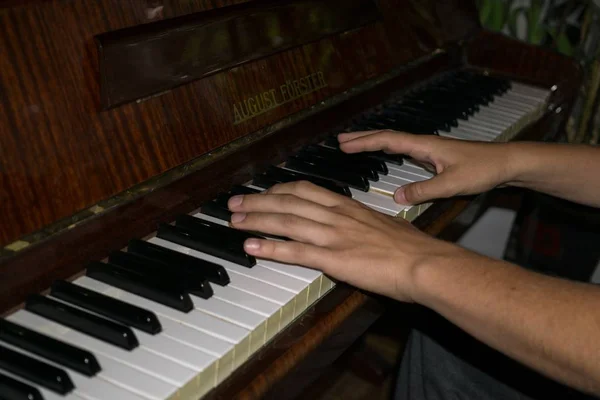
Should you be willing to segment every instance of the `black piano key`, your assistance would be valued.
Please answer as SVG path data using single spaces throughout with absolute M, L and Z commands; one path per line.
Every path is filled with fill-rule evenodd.
M 271 188 L 271 187 L 281 183 L 281 182 L 276 180 L 269 177 L 266 174 L 262 173 L 264 174 L 259 174 L 254 176 L 253 179 L 252 184 L 265 190 Z
M 363 154 L 371 158 L 399 166 L 403 165 L 403 159 L 402 155 L 394 154 L 388 154 L 382 151 L 371 151 L 373 152 L 355 153 L 358 154 Z M 324 141 L 324 145 L 332 148 L 333 149 L 340 149 L 339 142 L 336 136 L 330 136 Z
M 340 194 L 347 197 L 352 197 L 349 187 L 346 185 L 338 183 L 328 179 L 301 173 L 300 172 L 274 166 L 269 166 L 264 174 L 257 176 L 254 180 L 255 186 L 264 187 L 268 188 L 276 183 L 283 183 L 299 181 L 307 181 L 333 192 Z M 259 185 L 255 183 L 261 183 Z
M 0 399 L 5 400 L 45 400 L 38 389 L 30 385 L 12 378 L 1 373 L 0 374 Z
M 137 239 L 129 241 L 128 247 L 128 251 L 169 265 L 181 265 L 187 268 L 196 269 L 202 271 L 204 275 L 211 282 L 223 286 L 229 284 L 230 280 L 229 276 L 225 268 L 220 265 L 197 258 L 151 243 Z
M 239 237 L 231 235 L 221 235 L 216 231 L 212 233 L 200 230 L 192 230 L 177 223 L 175 226 L 164 224 L 160 226 L 157 233 L 157 237 L 195 250 L 235 263 L 242 266 L 250 268 L 256 265 L 256 258 L 244 252 L 243 241 Z
M 310 162 L 305 161 L 292 156 L 286 162 L 286 167 L 293 170 L 307 174 L 333 180 L 340 183 L 345 184 L 356 189 L 366 192 L 369 190 L 370 186 L 368 180 L 364 177 L 342 171 L 323 168 Z
M 329 157 L 308 152 L 300 151 L 293 156 L 296 158 L 327 169 L 332 169 L 363 177 L 371 181 L 378 181 L 379 177 L 378 172 L 369 166 L 350 162 L 334 157 Z
M 212 288 L 205 275 L 200 270 L 188 268 L 179 264 L 171 265 L 160 263 L 135 253 L 116 251 L 109 254 L 109 263 L 135 272 L 160 281 L 171 283 L 173 286 L 180 287 L 190 294 L 206 299 L 210 298 L 214 293 Z
M 296 171 L 286 170 L 288 169 L 282 169 L 283 172 L 275 174 L 268 173 L 268 172 L 258 175 L 253 178 L 252 185 L 267 189 L 281 183 L 303 181 L 307 181 L 328 190 L 342 195 L 348 197 L 352 197 L 349 188 L 347 193 L 346 188 L 342 189 L 333 182 L 324 184 L 318 184 L 319 177 L 301 174 Z
M 57 393 L 64 395 L 72 391 L 75 387 L 68 374 L 64 370 L 33 358 L 29 356 L 0 345 L 0 368 L 1 368 L 15 375 L 23 378 L 46 388 Z
M 388 154 L 382 151 L 377 151 L 373 152 L 368 152 L 369 156 L 385 162 L 399 166 L 402 166 L 404 162 L 404 158 L 402 155 L 394 154 Z
M 198 232 L 199 233 L 207 235 L 214 235 L 224 240 L 230 240 L 236 242 L 242 242 L 250 238 L 265 239 L 265 237 L 261 235 L 224 226 L 207 220 L 184 214 L 176 217 L 175 222 L 176 226 Z
M 0 340 L 27 351 L 31 353 L 36 354 L 56 363 L 72 369 L 87 376 L 93 376 L 102 370 L 96 358 L 91 352 L 71 345 L 21 326 L 7 320 L 0 320 Z
M 130 293 L 140 296 L 176 310 L 187 313 L 193 310 L 194 306 L 192 301 L 188 294 L 182 288 L 172 285 L 167 282 L 162 282 L 120 267 L 115 265 L 98 262 L 94 262 L 87 266 L 86 276 L 118 288 Z
M 229 209 L 225 208 L 220 204 L 214 200 L 213 201 L 207 202 L 201 205 L 200 209 L 202 213 L 221 220 L 228 222 L 230 222 L 232 213 Z
M 55 281 L 51 288 L 51 296 L 106 317 L 127 326 L 133 327 L 150 334 L 154 335 L 162 331 L 160 322 L 153 312 L 127 303 L 122 301 L 65 281 Z
M 71 328 L 126 350 L 132 350 L 140 345 L 133 331 L 128 327 L 115 322 L 87 312 L 52 299 L 39 295 L 32 295 L 27 299 L 25 307 L 28 311 L 44 317 Z
M 368 153 L 347 154 L 338 149 L 336 149 L 319 145 L 308 145 L 303 148 L 302 151 L 318 154 L 324 157 L 333 158 L 368 166 L 378 173 L 387 175 L 389 171 L 385 162 L 369 157 Z
M 428 128 L 433 132 L 441 130 L 449 130 L 454 126 L 458 126 L 458 121 L 453 117 L 440 112 L 433 113 L 430 111 L 420 108 L 416 105 L 405 102 L 392 105 L 383 112 L 381 117 L 385 120 L 389 120 L 394 123 L 397 121 L 409 121 Z
M 390 130 L 401 131 L 414 134 L 425 135 L 437 135 L 438 131 L 433 127 L 420 124 L 416 121 L 398 120 L 394 122 L 378 120 L 372 116 L 368 116 L 363 119 L 359 123 L 354 126 L 354 130 L 360 131 L 365 130 Z
M 219 193 L 213 201 L 215 204 L 223 209 L 227 209 L 228 211 L 228 200 L 236 194 L 228 193 Z
M 260 190 L 240 185 L 235 185 L 230 189 L 229 193 L 233 195 L 242 195 L 253 194 L 257 194 L 261 192 Z

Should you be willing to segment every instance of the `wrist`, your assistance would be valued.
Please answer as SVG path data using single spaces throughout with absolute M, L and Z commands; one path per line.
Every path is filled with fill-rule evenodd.
M 527 187 L 529 181 L 533 172 L 539 168 L 537 157 L 539 152 L 538 148 L 540 143 L 518 142 L 508 143 L 506 150 L 507 155 L 506 180 L 506 184 L 509 186 L 520 187 Z
M 411 278 L 412 284 L 411 297 L 414 302 L 427 307 L 432 307 L 436 296 L 444 288 L 440 288 L 440 283 L 451 278 L 448 270 L 452 271 L 457 266 L 457 260 L 463 257 L 464 249 L 456 245 L 435 239 L 438 243 L 434 246 L 430 246 L 430 251 L 416 264 L 412 270 Z M 452 284 L 450 281 L 446 284 Z

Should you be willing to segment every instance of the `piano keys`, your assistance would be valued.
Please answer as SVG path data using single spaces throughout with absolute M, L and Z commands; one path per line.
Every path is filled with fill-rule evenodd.
M 217 386 L 335 286 L 334 282 L 319 271 L 250 257 L 243 250 L 243 240 L 260 234 L 240 232 L 229 228 L 226 201 L 233 194 L 259 192 L 278 182 L 287 181 L 285 171 L 294 179 L 304 178 L 346 194 L 369 207 L 387 215 L 414 220 L 432 204 L 405 206 L 395 203 L 392 197 L 397 187 L 433 177 L 434 173 L 406 159 L 387 160 L 379 154 L 346 155 L 340 151 L 334 134 L 320 143 L 307 145 L 289 159 L 307 163 L 285 163 L 271 166 L 266 176 L 237 187 L 211 201 L 209 211 L 177 216 L 173 223 L 161 225 L 154 236 L 148 239 L 132 239 L 126 251 L 113 252 L 105 263 L 96 262 L 89 266 L 87 274 L 70 282 L 57 281 L 47 297 L 34 295 L 24 309 L 9 315 L 3 322 L 37 336 L 35 340 L 68 342 L 93 356 L 99 371 L 85 379 L 74 366 L 32 350 L 35 344 L 22 341 L 9 343 L 0 335 L 0 346 L 7 346 L 28 359 L 55 364 L 64 377 L 75 377 L 72 383 L 60 386 L 0 365 L 0 373 L 29 388 L 55 396 L 100 399 L 108 393 L 119 393 L 119 398 L 172 399 L 198 399 Z M 353 119 L 339 132 L 413 127 L 423 133 L 465 140 L 507 141 L 525 124 L 536 119 L 545 107 L 551 92 L 508 80 L 492 78 L 472 73 L 457 72 L 440 77 L 408 94 L 404 93 Z M 168 289 L 188 306 L 177 306 L 159 293 Z M 51 311 L 53 306 L 73 311 L 73 318 Z M 437 94 L 442 97 L 431 108 L 428 101 Z M 141 278 L 136 287 L 129 276 Z M 359 178 L 366 185 L 354 187 Z M 109 274 L 109 267 L 123 274 Z M 139 289 L 143 282 L 149 282 L 145 290 Z M 215 207 L 223 210 L 215 215 Z

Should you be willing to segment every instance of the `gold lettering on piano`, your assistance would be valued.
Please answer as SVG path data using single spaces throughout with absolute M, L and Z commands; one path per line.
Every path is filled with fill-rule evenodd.
M 295 80 L 288 80 L 277 88 L 272 89 L 249 97 L 240 102 L 233 105 L 233 120 L 235 125 L 256 117 L 276 108 L 282 105 L 293 101 L 328 86 L 322 71 L 316 72 Z

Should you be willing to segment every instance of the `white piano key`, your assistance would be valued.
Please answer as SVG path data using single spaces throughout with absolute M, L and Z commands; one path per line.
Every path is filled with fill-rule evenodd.
M 479 134 L 494 137 L 500 134 L 504 129 L 497 127 L 492 127 L 480 121 L 476 117 L 470 118 L 470 120 L 460 124 L 458 128 L 464 128 L 462 129 L 468 128 Z
M 191 255 L 195 257 L 201 257 L 207 260 L 221 265 L 229 271 L 235 272 L 252 278 L 257 279 L 293 293 L 299 293 L 306 289 L 306 283 L 293 277 L 287 276 L 265 268 L 258 264 L 250 268 L 239 265 L 232 262 L 209 255 L 181 245 L 156 238 L 151 238 L 149 242 L 163 246 L 177 251 L 182 253 Z
M 493 103 L 492 103 L 480 111 L 481 114 L 485 116 L 487 115 L 496 117 L 504 119 L 504 120 L 514 124 L 516 122 L 521 118 L 521 114 L 510 111 L 502 108 Z
M 226 302 L 237 305 L 238 307 L 258 313 L 266 318 L 266 325 L 265 342 L 269 340 L 279 332 L 281 324 L 281 311 L 279 305 L 246 292 L 230 287 L 222 287 L 214 284 L 213 288 L 214 292 L 214 297 Z M 251 340 L 251 346 L 257 344 Z
M 478 141 L 484 141 L 488 142 L 493 140 L 499 135 L 489 135 L 482 132 L 481 131 L 468 126 L 460 126 L 457 128 L 453 128 L 450 132 L 451 135 L 459 136 L 465 140 Z
M 208 392 L 217 382 L 218 364 L 218 358 L 194 347 L 181 342 L 163 334 L 152 335 L 136 330 L 136 334 L 141 344 L 149 350 L 189 368 L 195 371 L 195 381 L 197 384 L 195 394 L 203 394 Z
M 374 193 L 370 192 L 364 192 L 351 188 L 350 190 L 354 199 L 364 204 L 368 204 L 375 205 L 382 208 L 391 211 L 395 215 L 401 213 L 406 207 L 397 203 L 391 198 Z
M 214 372 L 209 369 L 212 364 L 216 362 L 216 357 L 197 349 L 176 341 L 165 335 L 160 334 L 152 335 L 134 328 L 131 328 L 136 336 L 140 345 L 143 349 L 172 361 L 194 371 L 196 378 L 199 382 L 214 380 Z M 69 304 L 76 308 L 82 308 L 51 296 L 50 297 L 57 301 Z
M 73 393 L 86 399 L 101 400 L 106 398 L 128 400 L 141 400 L 143 398 L 129 391 L 110 383 L 99 376 L 89 377 L 56 363 L 46 359 L 33 353 L 28 352 L 20 348 L 7 343 L 2 342 L 2 345 L 13 350 L 66 371 L 75 387 Z
M 193 217 L 201 219 L 218 224 L 220 225 L 229 227 L 230 225 L 228 222 L 199 212 L 192 215 Z
M 389 185 L 392 195 L 397 188 L 413 183 L 414 183 L 414 180 L 404 178 L 399 176 L 388 175 L 386 176 L 381 176 L 379 182 L 372 182 L 371 185 L 374 188 L 388 188 L 388 186 L 384 186 L 384 184 Z
M 234 344 L 225 340 L 204 332 L 181 322 L 160 314 L 160 321 L 162 326 L 162 330 L 161 334 L 179 342 L 202 351 L 220 360 L 224 359 L 226 355 L 233 352 Z
M 234 271 L 228 270 L 230 278 L 230 282 L 229 286 L 239 289 L 277 303 L 281 305 L 281 325 L 285 326 L 297 315 L 296 312 L 300 312 L 301 307 L 296 307 L 297 294 L 262 281 Z M 208 261 L 217 262 L 226 268 L 226 260 L 222 260 L 200 252 L 157 238 L 153 238 L 148 241 L 199 258 L 204 259 Z M 300 305 L 304 302 L 300 300 Z M 307 295 L 306 298 L 305 302 L 307 302 Z
M 203 299 L 195 296 L 191 296 L 195 309 L 203 312 L 244 328 L 250 332 L 249 337 L 249 355 L 253 353 L 265 343 L 267 327 L 267 318 L 264 316 L 249 310 L 240 307 L 234 304 L 223 301 L 217 298 Z
M 93 352 L 101 366 L 102 370 L 97 376 L 149 399 L 156 400 L 162 400 L 168 398 L 177 392 L 177 387 L 161 379 L 157 379 L 143 371 L 132 367 L 128 364 L 110 357 L 104 355 L 104 353 L 96 351 L 90 347 L 79 343 L 70 336 L 71 329 L 24 310 L 20 310 L 15 313 L 10 315 L 6 319 L 57 339 L 81 346 L 89 351 Z
M 194 371 L 147 350 L 142 346 L 130 351 L 125 350 L 121 348 L 79 332 L 77 330 L 65 327 L 68 331 L 64 334 L 70 341 L 95 353 L 99 353 L 111 358 L 122 361 L 130 366 L 175 386 L 185 386 L 194 376 Z
M 505 122 L 501 120 L 487 116 L 481 115 L 482 114 L 477 114 L 468 120 L 469 122 L 474 125 L 482 127 L 487 129 L 487 132 L 496 133 L 501 132 L 513 124 L 510 122 Z
M 311 289 L 314 291 L 319 289 L 320 283 L 310 284 L 302 280 L 272 270 L 264 267 L 258 264 L 251 268 L 248 268 L 183 246 L 157 238 L 149 239 L 149 241 L 159 245 L 164 246 L 183 253 L 222 265 L 230 275 L 235 274 L 242 275 L 262 282 L 283 290 L 293 293 L 295 302 L 294 309 L 294 317 L 298 315 L 308 307 L 308 295 Z
M 395 170 L 390 170 L 388 174 L 388 176 L 398 178 L 404 179 L 404 180 L 412 182 L 416 182 L 425 180 L 429 179 L 422 176 L 418 175 L 399 169 Z
M 264 267 L 281 273 L 309 283 L 313 283 L 322 277 L 323 273 L 320 271 L 313 269 L 296 265 L 279 263 L 271 260 L 257 259 L 258 264 Z
M 207 352 L 214 351 L 219 354 L 218 377 L 219 381 L 228 375 L 236 365 L 236 361 L 247 359 L 250 347 L 250 339 L 248 330 L 197 310 L 185 313 L 170 308 L 138 296 L 87 277 L 79 277 L 74 283 L 98 292 L 153 311 L 160 317 L 163 328 L 167 325 L 165 317 L 198 331 L 198 340 L 190 340 L 189 332 L 181 331 L 176 334 L 173 330 L 171 334 L 188 344 L 192 344 Z M 180 338 L 181 333 L 187 335 Z M 232 348 L 227 347 L 228 342 Z
M 394 212 L 389 210 L 375 205 L 364 203 L 365 206 L 371 209 L 380 213 L 392 216 L 394 216 L 398 214 Z
M 100 282 L 88 277 L 80 277 L 72 283 L 74 283 L 124 301 L 151 310 L 156 313 L 182 322 L 225 340 L 235 344 L 244 339 L 249 332 L 245 329 L 220 320 L 201 312 L 193 310 L 187 313 L 176 310 L 151 301 L 144 298 Z
M 133 329 L 141 345 L 148 350 L 176 362 L 177 363 L 199 372 L 203 371 L 216 361 L 215 357 L 195 348 L 182 343 L 162 334 L 151 335 L 142 331 Z
M 232 287 L 227 286 L 223 287 L 218 285 L 212 285 L 214 293 L 213 297 L 236 305 L 264 316 L 269 317 L 278 312 L 280 308 L 278 304 Z
M 231 281 L 230 285 L 241 290 L 248 291 L 259 296 L 281 304 L 285 304 L 289 301 L 294 298 L 296 293 L 290 290 L 279 287 L 255 278 L 250 273 L 239 273 L 236 268 L 229 268 L 231 263 L 227 261 L 212 256 L 159 238 L 152 238 L 147 241 L 191 256 L 222 265 L 228 272 Z M 248 270 L 253 270 L 253 267 Z
M 234 365 L 234 345 L 166 317 L 161 317 L 162 330 L 161 335 L 168 337 L 180 343 L 181 343 L 210 355 L 215 358 L 215 363 L 211 364 L 204 369 L 201 376 L 198 379 L 200 385 L 204 385 L 207 390 L 224 380 L 233 371 Z
M 476 115 L 477 119 L 483 122 L 506 129 L 516 122 L 517 118 L 514 116 L 509 117 L 502 114 L 494 111 L 488 108 L 483 108 Z
M 192 295 L 191 298 L 195 308 L 196 309 L 215 316 L 247 329 L 250 330 L 256 329 L 256 327 L 265 322 L 265 316 L 259 314 L 249 310 L 238 307 L 237 305 L 226 302 L 217 298 L 204 299 Z
M 402 166 L 388 165 L 388 168 L 393 169 L 399 169 L 404 171 L 413 172 L 421 176 L 425 177 L 430 178 L 434 176 L 434 173 L 427 170 L 421 166 L 413 163 L 409 161 L 405 160 Z

